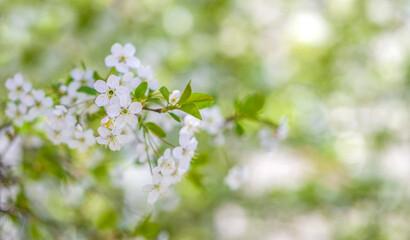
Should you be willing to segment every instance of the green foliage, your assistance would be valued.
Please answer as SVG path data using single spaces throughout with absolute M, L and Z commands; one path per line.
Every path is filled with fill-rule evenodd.
M 143 124 L 145 125 L 144 126 L 157 136 L 157 137 L 162 138 L 166 137 L 166 134 L 164 130 L 156 124 L 152 122 L 147 122 Z
M 141 99 L 145 98 L 145 94 L 148 88 L 148 84 L 147 82 L 143 82 L 135 89 L 134 93 L 134 97 L 138 100 L 142 100 Z
M 192 93 L 187 101 L 187 103 L 195 103 L 198 107 L 199 109 L 203 109 L 209 107 L 213 104 L 214 100 L 215 99 L 211 96 L 207 94 L 203 93 Z
M 172 117 L 172 118 L 178 122 L 181 122 L 180 118 L 178 118 L 180 117 L 175 114 L 170 112 L 167 113 Z
M 179 105 L 181 105 L 185 103 L 189 98 L 191 95 L 192 90 L 191 87 L 191 81 L 189 81 L 189 82 L 185 88 L 178 102 Z
M 162 86 L 159 90 L 162 95 L 169 104 L 169 96 L 170 94 L 168 89 L 164 86 Z
M 95 89 L 88 86 L 80 86 L 82 87 L 78 88 L 77 92 L 81 92 L 89 95 L 97 95 L 98 92 Z
M 179 110 L 180 110 L 193 116 L 201 120 L 202 120 L 202 118 L 197 105 L 193 103 L 189 103 L 180 107 Z

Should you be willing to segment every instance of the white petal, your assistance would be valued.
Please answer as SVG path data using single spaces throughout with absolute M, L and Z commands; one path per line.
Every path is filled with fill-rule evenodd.
M 110 75 L 107 80 L 107 84 L 109 88 L 110 87 L 112 89 L 116 89 L 119 85 L 120 77 L 119 77 L 115 75 Z
M 116 117 L 120 114 L 121 110 L 121 107 L 118 105 L 111 105 L 106 108 L 106 109 L 108 116 L 112 117 Z
M 32 96 L 28 95 L 23 95 L 21 99 L 23 104 L 27 106 L 33 106 L 35 102 L 34 103 L 34 98 Z
M 83 73 L 81 69 L 77 68 L 76 68 L 72 70 L 70 74 L 71 77 L 76 81 L 81 80 L 83 76 Z
M 14 101 L 18 99 L 19 98 L 19 94 L 15 91 L 11 91 L 13 92 L 9 92 L 8 96 L 10 100 Z
M 124 56 L 132 56 L 134 55 L 136 50 L 134 46 L 132 44 L 128 43 L 126 44 L 125 45 L 123 49 Z
M 179 138 L 179 142 L 182 147 L 185 148 L 190 144 L 190 139 L 189 135 L 185 134 L 181 134 Z
M 129 143 L 130 138 L 126 135 L 120 135 L 116 137 L 117 140 L 119 144 L 123 145 L 127 143 L 128 141 Z
M 121 107 L 126 108 L 130 105 L 131 101 L 131 100 L 130 96 L 125 94 L 121 94 L 120 99 L 120 103 Z
M 15 84 L 19 86 L 21 86 L 24 82 L 24 78 L 22 74 L 20 73 L 16 73 L 14 77 Z
M 129 57 L 127 57 L 126 60 L 126 65 L 129 67 L 134 68 L 138 68 L 139 64 L 140 66 L 140 61 L 137 57 L 131 56 Z
M 116 89 L 115 94 L 118 96 L 129 94 L 129 92 L 130 92 L 128 88 L 124 86 L 120 86 Z
M 99 127 L 97 130 L 100 135 L 101 136 L 105 138 L 109 136 L 110 134 L 111 136 L 111 131 L 108 129 L 104 127 Z
M 14 80 L 15 79 L 10 78 L 9 77 L 6 81 L 5 85 L 8 90 L 12 90 L 16 89 L 16 84 Z
M 96 91 L 100 93 L 104 93 L 108 91 L 109 89 L 106 82 L 101 80 L 97 80 L 94 84 L 94 87 Z
M 105 60 L 105 65 L 108 67 L 112 67 L 116 66 L 119 62 L 118 58 L 112 55 L 110 55 L 106 57 Z
M 152 184 L 147 184 L 143 186 L 141 190 L 144 192 L 149 192 L 153 190 L 154 189 L 154 185 Z
M 189 168 L 191 159 L 189 158 L 184 157 L 180 160 L 180 164 L 179 167 L 184 170 L 187 170 Z
M 138 117 L 132 114 L 130 114 L 128 120 L 127 119 L 128 124 L 132 126 L 136 126 L 138 123 Z
M 101 107 L 102 106 L 106 105 L 107 104 L 109 100 L 107 95 L 105 94 L 101 94 L 96 98 L 95 103 L 96 105 Z
M 115 67 L 118 72 L 124 73 L 128 72 L 128 66 L 125 64 L 127 63 L 119 62 Z
M 135 102 L 131 103 L 129 107 L 128 108 L 128 109 L 131 113 L 136 114 L 140 112 L 141 112 L 142 108 L 142 104 L 139 102 Z
M 159 83 L 157 79 L 153 78 L 154 79 L 151 79 L 148 81 L 148 85 L 149 89 L 154 90 L 155 90 L 159 87 L 158 86 Z
M 115 43 L 111 48 L 111 52 L 114 56 L 118 57 L 116 56 L 121 56 L 123 53 L 123 48 L 121 44 L 117 43 Z
M 109 143 L 109 147 L 112 151 L 116 151 L 121 149 L 121 145 L 116 141 L 110 141 Z
M 121 115 L 117 117 L 114 123 L 114 126 L 117 128 L 122 128 L 126 125 L 127 121 L 127 117 L 123 114 L 121 114 Z
M 23 90 L 23 91 L 27 93 L 28 92 L 32 89 L 32 87 L 31 83 L 27 82 L 24 82 L 22 86 Z
M 178 159 L 182 158 L 182 154 L 183 150 L 182 147 L 177 147 L 173 149 L 172 153 L 174 157 Z
M 150 192 L 148 196 L 148 203 L 150 204 L 154 204 L 158 199 L 160 195 L 160 194 L 158 190 L 154 190 Z

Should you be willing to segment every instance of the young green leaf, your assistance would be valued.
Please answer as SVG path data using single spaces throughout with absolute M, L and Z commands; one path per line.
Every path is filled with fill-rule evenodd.
M 145 126 L 153 133 L 157 136 L 157 137 L 162 138 L 166 137 L 166 134 L 164 130 L 156 124 L 152 122 L 149 122 L 145 123 Z
M 181 105 L 186 102 L 189 98 L 191 94 L 192 91 L 191 86 L 191 82 L 190 80 L 183 92 L 177 104 Z
M 148 86 L 147 82 L 143 82 L 135 89 L 134 93 L 134 97 L 137 99 L 141 99 L 145 97 L 145 94 L 148 88 Z
M 193 116 L 201 120 L 202 120 L 202 118 L 198 108 L 194 103 L 189 103 L 187 104 L 182 106 L 178 109 Z
M 82 87 L 78 88 L 77 92 L 80 92 L 85 93 L 89 95 L 97 95 L 97 91 L 95 89 L 88 86 L 80 86 Z
M 208 107 L 212 105 L 214 101 L 214 98 L 211 96 L 207 94 L 201 93 L 192 93 L 186 103 L 195 103 L 198 107 L 199 109 L 203 109 Z
M 160 99 L 158 98 L 149 98 L 144 101 L 148 102 L 160 102 Z
M 235 122 L 235 130 L 238 135 L 238 136 L 242 136 L 244 132 L 244 128 L 237 122 Z
M 170 112 L 168 112 L 171 117 L 178 122 L 181 122 L 180 118 L 175 114 Z
M 170 94 L 168 89 L 164 86 L 162 86 L 159 90 L 160 92 L 167 102 L 169 102 L 169 94 Z
M 94 70 L 93 78 L 96 80 L 102 80 L 103 78 L 95 71 Z
M 81 61 L 81 65 L 84 71 L 86 70 L 86 66 L 84 61 L 82 59 Z
M 241 109 L 244 114 L 250 116 L 255 117 L 255 116 L 263 107 L 265 102 L 265 98 L 263 95 L 259 94 L 255 94 L 246 98 L 245 101 L 244 101 Z

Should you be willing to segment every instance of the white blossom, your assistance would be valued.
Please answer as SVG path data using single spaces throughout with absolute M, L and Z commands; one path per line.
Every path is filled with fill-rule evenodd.
M 224 126 L 225 122 L 225 120 L 221 113 L 220 108 L 216 106 L 213 107 L 201 110 L 201 114 L 202 118 L 201 127 L 208 132 L 213 135 L 218 135 L 216 134 L 220 133 Z
M 261 145 L 265 148 L 269 148 L 276 147 L 280 141 L 286 138 L 288 133 L 288 129 L 287 120 L 285 117 L 282 117 L 280 121 L 279 126 L 274 130 L 266 128 L 263 128 L 263 129 L 259 131 L 259 138 Z
M 94 78 L 94 71 L 91 69 L 87 69 L 84 71 L 79 68 L 76 68 L 71 71 L 70 75 L 75 82 L 79 82 L 82 86 L 86 85 L 92 87 L 94 83 L 95 79 Z
M 68 112 L 67 108 L 61 105 L 58 105 L 48 113 L 48 118 L 50 125 L 52 128 L 57 130 L 72 127 L 76 124 L 76 119 L 70 114 Z
M 180 134 L 179 140 L 180 146 L 173 149 L 173 156 L 180 161 L 180 163 L 179 167 L 182 169 L 188 169 L 190 164 L 191 159 L 194 157 L 196 148 L 198 143 L 195 137 L 190 138 L 190 136 L 186 134 L 182 134 L 181 136 Z
M 195 133 L 199 131 L 200 123 L 201 125 L 201 120 L 198 119 L 190 115 L 186 115 L 184 118 L 182 123 L 183 125 L 179 133 L 180 135 L 185 134 L 191 136 Z
M 129 96 L 122 96 L 120 99 L 120 104 L 114 104 L 107 107 L 107 112 L 108 116 L 113 117 L 115 117 L 114 126 L 114 127 L 119 128 L 120 128 L 124 127 L 127 123 L 131 125 L 132 126 L 136 126 L 138 122 L 138 117 L 135 115 L 142 111 L 142 104 L 138 102 L 132 102 L 131 104 L 131 100 Z
M 246 169 L 242 166 L 236 166 L 232 168 L 231 168 L 228 174 L 225 179 L 225 184 L 228 185 L 231 190 L 236 190 L 240 188 L 243 184 L 245 181 L 247 177 L 247 173 Z
M 150 204 L 154 204 L 159 198 L 167 193 L 169 189 L 169 183 L 163 180 L 162 176 L 158 174 L 154 174 L 152 177 L 152 182 L 151 184 L 147 184 L 142 187 L 142 191 L 147 192 L 149 192 L 148 199 L 148 203 Z
M 82 129 L 78 129 L 73 133 L 72 138 L 68 143 L 69 148 L 74 149 L 78 149 L 79 152 L 85 152 L 91 146 L 95 144 L 95 140 L 94 133 L 92 129 L 84 130 L 81 128 Z
M 154 90 L 156 90 L 158 87 L 159 82 L 158 81 L 154 76 L 153 72 L 150 66 L 146 66 L 140 65 L 137 70 L 138 78 L 143 82 L 147 82 L 149 89 Z
M 112 97 L 117 97 L 117 98 L 121 97 L 121 96 L 129 93 L 127 88 L 125 86 L 121 86 L 119 85 L 120 77 L 114 75 L 110 75 L 107 80 L 107 82 L 106 82 L 102 80 L 97 80 L 94 85 L 94 89 L 101 94 L 96 98 L 95 102 L 97 106 L 104 106 L 108 104 L 110 99 L 114 98 Z
M 181 92 L 178 90 L 174 90 L 169 96 L 169 103 L 173 105 L 176 105 L 178 102 L 181 96 Z
M 45 94 L 43 90 L 34 90 L 32 91 L 33 95 L 34 103 L 30 109 L 29 110 L 27 116 L 30 122 L 32 120 L 41 114 L 45 114 L 48 109 L 53 105 L 53 100 L 49 97 L 45 97 Z
M 22 74 L 21 73 L 17 73 L 13 78 L 10 78 L 6 80 L 5 85 L 9 92 L 8 96 L 10 100 L 14 101 L 19 100 L 23 100 L 23 99 L 26 95 L 32 88 L 32 87 L 31 83 L 27 82 L 25 82 Z M 29 97 L 27 98 L 26 96 L 25 100 L 26 102 L 30 102 Z
M 140 61 L 138 58 L 134 56 L 135 52 L 135 48 L 132 44 L 128 43 L 124 45 L 124 47 L 120 44 L 119 43 L 115 43 L 111 48 L 111 55 L 107 56 L 105 59 L 105 63 L 107 67 L 115 67 L 118 72 L 125 73 L 129 71 L 129 68 L 136 68 L 140 65 Z
M 96 138 L 97 143 L 108 146 L 112 151 L 116 151 L 121 150 L 122 146 L 129 141 L 127 135 L 122 134 L 122 129 L 115 128 L 111 130 L 102 126 L 98 128 L 98 132 L 100 136 Z
M 17 105 L 11 102 L 8 102 L 7 104 L 7 108 L 5 112 L 6 115 L 12 120 L 15 125 L 19 126 L 23 125 L 24 121 L 28 120 L 27 119 L 27 108 L 25 105 L 21 104 Z
M 72 81 L 68 86 L 67 91 L 67 95 L 61 97 L 60 102 L 63 105 L 67 106 L 71 106 L 79 104 L 84 102 L 88 99 L 90 99 L 90 98 L 87 94 L 79 92 L 76 91 L 81 87 L 81 83 L 80 82 Z
M 176 164 L 174 159 L 171 154 L 171 150 L 170 149 L 166 149 L 163 155 L 158 160 L 158 165 L 154 170 L 154 172 L 159 173 L 163 176 L 171 175 L 175 170 L 176 172 Z

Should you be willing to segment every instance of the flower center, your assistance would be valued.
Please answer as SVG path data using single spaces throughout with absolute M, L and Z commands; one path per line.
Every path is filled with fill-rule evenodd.
M 114 91 L 113 90 L 109 90 L 108 92 L 108 96 L 109 98 L 113 96 L 111 95 L 114 95 Z
M 125 63 L 126 62 L 126 58 L 123 56 L 121 56 L 119 60 L 120 63 Z

